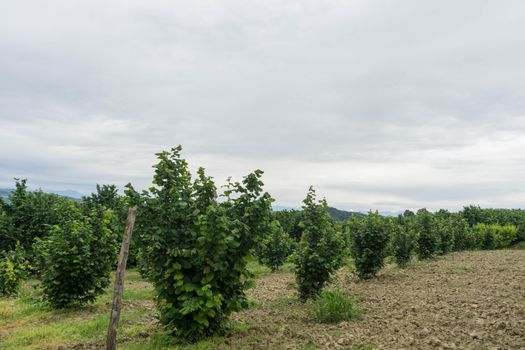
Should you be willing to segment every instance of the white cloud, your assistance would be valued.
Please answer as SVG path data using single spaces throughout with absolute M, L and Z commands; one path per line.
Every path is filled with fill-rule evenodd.
M 520 206 L 525 192 L 522 177 L 525 121 L 525 5 L 519 1 L 439 1 L 247 1 L 45 1 L 6 1 L 0 16 L 0 186 L 12 186 L 12 177 L 28 177 L 33 185 L 56 188 L 62 186 L 88 192 L 98 183 L 114 182 L 121 186 L 131 180 L 138 187 L 148 187 L 155 152 L 180 144 L 193 167 L 203 165 L 220 182 L 230 174 L 237 178 L 258 167 L 266 171 L 266 185 L 279 204 L 298 206 L 311 183 L 332 203 L 342 208 L 395 210 L 407 207 L 454 208 L 471 202 L 494 206 Z

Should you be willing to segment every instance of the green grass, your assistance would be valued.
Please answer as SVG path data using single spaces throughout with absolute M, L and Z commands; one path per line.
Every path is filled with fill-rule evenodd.
M 318 298 L 314 301 L 311 307 L 314 316 L 317 321 L 323 323 L 331 323 L 359 319 L 361 316 L 361 310 L 356 305 L 354 297 L 339 290 L 325 290 L 320 293 Z
M 84 347 L 104 348 L 113 291 L 112 286 L 92 304 L 77 309 L 55 310 L 44 302 L 36 280 L 24 281 L 17 298 L 0 298 L 0 350 L 44 350 L 48 349 Z M 228 335 L 212 337 L 193 344 L 181 344 L 177 339 L 166 333 L 158 322 L 158 314 L 155 306 L 153 285 L 142 279 L 137 270 L 131 269 L 126 272 L 122 309 L 118 333 L 118 349 L 147 349 L 205 350 L 228 347 L 230 335 L 255 339 L 266 336 L 262 334 L 253 334 L 255 326 L 247 323 L 233 322 Z M 287 308 L 298 312 L 306 306 L 294 296 L 284 298 L 276 302 L 274 307 L 278 309 Z M 248 265 L 251 272 L 258 277 L 267 276 L 272 272 L 253 258 Z M 332 306 L 344 311 L 348 311 L 346 295 Z M 254 299 L 250 299 L 249 304 L 252 309 L 263 308 L 262 303 Z M 294 265 L 288 262 L 279 270 L 284 271 L 293 271 Z M 320 306 L 325 307 L 322 298 L 315 302 Z M 351 317 L 355 316 L 353 308 Z
M 522 242 L 519 242 L 511 246 L 510 249 L 519 250 L 525 250 L 525 241 L 520 241 Z
M 272 272 L 270 268 L 266 266 L 259 263 L 255 257 L 253 257 L 248 260 L 247 269 L 257 278 L 263 277 L 271 274 Z M 285 262 L 277 271 L 291 272 L 295 272 L 295 264 L 291 262 Z
M 303 350 L 316 350 L 317 348 L 317 346 L 313 343 L 310 342 L 306 344 L 303 348 Z
M 352 350 L 374 350 L 377 348 L 373 345 L 357 345 L 352 347 Z
M 4 350 L 17 349 L 55 349 L 61 346 L 72 346 L 80 344 L 104 344 L 109 318 L 109 314 L 112 297 L 112 287 L 108 289 L 94 304 L 76 309 L 54 310 L 41 300 L 41 295 L 36 287 L 37 281 L 27 281 L 22 287 L 19 294 L 16 298 L 0 299 L 0 348 Z M 138 337 L 145 331 L 156 328 L 155 319 L 156 312 L 154 307 L 152 286 L 141 280 L 137 271 L 129 270 L 126 275 L 126 284 L 123 296 L 123 309 L 121 315 L 119 337 L 127 339 Z
M 269 275 L 271 273 L 271 269 L 270 268 L 259 263 L 255 258 L 252 258 L 248 261 L 247 268 L 255 277 L 256 278 L 258 278 Z
M 453 274 L 462 275 L 466 275 L 464 274 L 475 272 L 475 269 L 470 267 L 459 265 L 453 265 L 448 267 L 448 273 Z
M 219 337 L 214 337 L 197 343 L 192 345 L 181 345 L 176 343 L 173 337 L 168 334 L 158 333 L 159 334 L 154 334 L 149 338 L 143 341 L 137 341 L 132 343 L 128 343 L 118 347 L 119 349 L 130 350 L 158 350 L 162 349 L 171 350 L 177 350 L 181 349 L 190 350 L 202 350 L 215 349 L 223 342 L 223 338 Z
M 41 294 L 36 287 L 39 282 L 33 280 L 24 282 L 17 298 L 0 298 L 0 350 L 35 350 L 56 349 L 62 346 L 68 348 L 79 346 L 103 347 L 105 342 L 113 293 L 113 288 L 109 288 L 94 304 L 75 309 L 55 310 L 41 300 Z M 223 337 L 212 337 L 194 344 L 182 345 L 173 337 L 165 333 L 157 321 L 157 312 L 155 307 L 153 287 L 141 278 L 137 270 L 131 269 L 126 272 L 123 302 L 118 334 L 118 349 L 158 349 L 201 350 L 214 349 L 225 342 Z M 252 326 L 244 323 L 232 322 L 230 331 L 240 334 L 248 331 Z M 260 301 L 250 300 L 250 307 L 256 308 L 261 307 Z M 259 264 L 253 264 L 254 269 L 265 271 Z

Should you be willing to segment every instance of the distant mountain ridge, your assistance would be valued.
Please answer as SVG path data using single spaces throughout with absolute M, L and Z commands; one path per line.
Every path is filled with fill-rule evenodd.
M 80 199 L 85 195 L 83 194 L 73 190 L 44 190 L 42 191 L 46 193 L 55 194 L 64 197 L 73 199 L 78 200 Z M 12 189 L 0 188 L 0 197 L 8 197 L 10 193 L 14 191 L 14 189 Z M 34 190 L 30 190 L 28 191 L 32 191 Z
M 333 220 L 338 221 L 345 221 L 354 216 L 361 217 L 367 215 L 361 212 L 349 211 L 339 209 L 332 207 L 328 207 L 328 211 Z M 79 200 L 85 195 L 73 190 L 51 190 L 47 191 L 42 192 L 55 194 L 63 197 L 70 198 L 75 200 Z M 300 209 L 285 206 L 273 205 L 273 211 L 294 210 L 302 210 Z M 0 197 L 7 198 L 14 189 L 0 188 Z M 385 211 L 383 212 L 379 212 L 380 215 L 385 216 L 396 216 L 403 212 L 391 212 Z
M 342 210 L 332 207 L 328 207 L 328 212 L 332 219 L 336 221 L 345 221 L 354 216 L 360 217 L 364 217 L 365 215 L 364 213 L 351 211 Z M 303 209 L 276 205 L 273 205 L 272 207 L 274 211 L 282 211 L 287 210 L 285 211 L 295 210 L 299 211 Z
M 355 216 L 358 217 L 363 217 L 366 215 L 360 212 L 357 212 L 342 210 L 332 207 L 328 207 L 328 212 L 334 221 L 345 221 Z
M 0 197 L 8 197 L 11 192 L 14 190 L 12 189 L 1 189 L 0 187 Z

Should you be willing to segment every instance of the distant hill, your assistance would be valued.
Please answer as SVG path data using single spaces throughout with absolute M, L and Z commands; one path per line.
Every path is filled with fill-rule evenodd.
M 61 190 L 55 191 L 52 190 L 48 191 L 44 191 L 44 192 L 56 194 L 60 196 L 67 197 L 75 199 L 80 199 L 85 195 L 73 190 Z
M 84 195 L 76 191 L 72 190 L 59 190 L 57 191 L 51 190 L 47 191 L 43 191 L 46 193 L 49 193 L 58 195 L 64 197 L 76 200 L 80 200 Z M 0 189 L 0 197 L 4 197 L 4 198 L 8 197 L 11 192 L 15 190 L 13 189 L 8 189 L 2 188 L 4 189 Z
M 354 215 L 358 217 L 363 217 L 366 215 L 360 212 L 355 212 L 342 210 L 332 207 L 328 207 L 328 211 L 333 220 L 338 221 L 345 221 Z M 84 195 L 76 191 L 70 190 L 65 190 L 61 191 L 45 191 L 43 192 L 56 194 L 60 196 L 76 200 L 80 200 Z M 300 209 L 295 209 L 290 207 L 274 205 L 272 206 L 274 211 L 291 210 L 302 210 Z M 6 198 L 15 189 L 7 189 L 3 188 L 5 189 L 0 189 L 0 197 Z M 395 216 L 399 213 L 395 212 L 381 212 L 380 214 L 384 216 Z
M 332 207 L 328 207 L 328 211 L 333 220 L 338 221 L 345 221 L 352 217 L 352 216 L 363 217 L 365 216 L 365 214 L 358 212 L 354 212 L 342 210 Z
M 273 212 L 274 211 L 284 211 L 284 210 L 288 211 L 293 210 L 298 210 L 291 207 L 276 205 L 272 205 Z
M 332 219 L 336 221 L 344 221 L 348 220 L 351 216 L 363 217 L 366 215 L 360 212 L 347 211 L 343 210 L 342 210 L 332 207 L 328 207 L 328 212 Z M 300 211 L 303 209 L 301 208 L 295 208 L 283 206 L 276 205 L 272 205 L 274 211 L 288 211 L 293 210 Z
M 13 190 L 11 189 L 0 189 L 0 197 L 8 197 L 9 195 Z
M 382 216 L 391 216 L 395 217 L 401 214 L 403 214 L 404 211 L 381 211 L 378 213 Z

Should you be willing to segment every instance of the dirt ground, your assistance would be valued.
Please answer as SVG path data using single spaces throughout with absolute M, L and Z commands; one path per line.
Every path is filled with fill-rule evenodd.
M 483 349 L 525 349 L 525 250 L 501 250 L 454 253 L 428 262 L 418 262 L 405 269 L 387 267 L 375 279 L 360 283 L 348 269 L 342 269 L 334 282 L 336 286 L 357 296 L 364 315 L 361 320 L 328 325 L 316 323 L 307 308 L 295 298 L 293 273 L 283 272 L 274 274 L 258 279 L 257 288 L 250 291 L 249 297 L 257 301 L 255 307 L 235 315 L 234 319 L 250 325 L 244 332 L 236 332 L 225 340 L 223 348 L 266 349 Z

